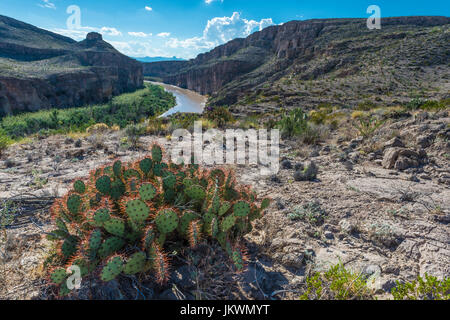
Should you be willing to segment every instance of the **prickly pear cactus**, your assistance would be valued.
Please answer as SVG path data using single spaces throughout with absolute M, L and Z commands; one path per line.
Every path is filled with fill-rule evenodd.
M 251 230 L 251 222 L 261 217 L 270 204 L 270 199 L 260 199 L 247 187 L 239 186 L 233 173 L 221 169 L 205 170 L 196 165 L 177 165 L 163 161 L 164 156 L 161 148 L 156 144 L 151 147 L 151 155 L 132 163 L 116 161 L 109 165 L 92 171 L 89 177 L 74 181 L 72 189 L 66 197 L 56 201 L 51 209 L 55 230 L 48 235 L 48 239 L 57 243 L 58 253 L 48 277 L 53 284 L 60 286 L 60 295 L 70 294 L 65 281 L 70 275 L 66 273 L 67 267 L 77 265 L 82 272 L 83 277 L 98 275 L 102 281 L 111 281 L 123 274 L 128 275 L 151 274 L 156 282 L 162 285 L 169 281 L 170 264 L 166 250 L 169 242 L 171 246 L 196 248 L 203 242 L 217 241 L 229 256 L 237 271 L 242 271 L 245 266 L 245 255 L 240 242 L 243 236 Z

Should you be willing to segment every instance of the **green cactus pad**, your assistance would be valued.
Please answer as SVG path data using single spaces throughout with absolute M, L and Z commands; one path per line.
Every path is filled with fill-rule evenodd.
M 84 194 L 86 191 L 86 186 L 84 182 L 80 180 L 76 180 L 74 183 L 74 191 L 78 193 L 79 194 Z
M 233 215 L 229 215 L 229 216 L 225 218 L 222 222 L 222 223 L 221 227 L 222 231 L 226 233 L 228 231 L 235 225 L 236 221 L 236 217 Z
M 111 219 L 110 211 L 106 208 L 101 208 L 96 211 L 93 216 L 93 224 L 98 227 L 100 227 L 104 225 L 104 223 Z
M 111 218 L 111 219 L 105 222 L 104 225 L 105 230 L 112 235 L 123 237 L 125 232 L 125 222 L 118 218 Z
M 179 221 L 179 218 L 176 212 L 170 209 L 162 209 L 157 215 L 155 221 L 156 225 L 158 229 L 161 233 L 166 234 L 170 233 L 176 229 L 178 225 Z
M 164 177 L 163 181 L 163 185 L 164 189 L 172 189 L 174 188 L 177 181 L 176 182 L 176 177 L 173 173 L 169 173 L 166 177 Z
M 59 285 L 60 284 L 64 281 L 65 281 L 68 276 L 65 269 L 63 268 L 57 268 L 52 272 L 50 276 L 52 283 Z
M 133 254 L 128 260 L 123 269 L 123 272 L 128 275 L 133 275 L 139 273 L 143 271 L 145 267 L 147 258 L 145 253 L 141 252 L 136 252 L 138 253 Z
M 55 221 L 55 223 L 59 230 L 64 231 L 66 233 L 68 233 L 68 231 L 67 227 L 65 223 L 61 218 L 57 218 Z
M 261 210 L 265 210 L 266 209 L 270 206 L 271 200 L 267 198 L 265 200 L 264 198 L 261 204 Z
M 154 162 L 161 163 L 162 161 L 162 151 L 161 147 L 155 144 L 152 147 L 151 154 L 152 152 L 152 158 Z
M 73 194 L 69 196 L 67 200 L 67 207 L 70 213 L 74 215 L 78 215 L 80 212 L 81 207 L 82 203 L 82 200 L 80 196 L 76 194 Z
M 61 247 L 61 252 L 64 258 L 68 259 L 69 258 L 70 258 L 76 254 L 78 250 L 78 246 L 79 240 L 78 238 L 74 236 L 70 236 L 64 241 Z
M 249 215 L 250 211 L 250 206 L 248 202 L 244 201 L 239 201 L 234 204 L 233 209 L 234 215 L 238 217 L 245 217 Z
M 153 163 L 152 159 L 148 158 L 146 158 L 141 161 L 140 160 L 139 166 L 142 171 L 145 175 L 147 175 L 151 172 L 153 164 Z
M 105 240 L 100 247 L 98 251 L 99 256 L 103 259 L 113 254 L 118 251 L 125 245 L 125 241 L 122 239 L 118 237 L 112 237 Z
M 194 185 L 195 184 L 193 180 L 188 178 L 184 178 L 186 179 L 183 179 L 183 184 L 185 188 L 186 189 L 187 189 Z
M 261 210 L 255 207 L 253 208 L 252 208 L 250 213 L 248 217 L 250 221 L 254 221 L 260 218 L 261 218 Z
M 122 162 L 120 160 L 116 160 L 118 161 L 115 161 L 112 168 L 113 168 L 113 172 L 116 177 L 121 177 L 122 175 Z
M 219 212 L 221 204 L 220 199 L 220 198 L 217 194 L 213 199 L 211 204 L 211 208 L 213 212 L 213 213 L 217 215 Z
M 126 205 L 126 212 L 129 218 L 135 223 L 139 224 L 143 223 L 149 216 L 150 212 L 149 208 L 144 201 L 137 199 L 139 200 L 132 200 L 127 202 Z
M 123 269 L 123 261 L 121 257 L 117 256 L 111 258 L 103 269 L 101 273 L 101 280 L 106 282 L 114 280 L 117 276 L 119 276 Z
M 101 193 L 105 195 L 109 193 L 111 188 L 111 181 L 110 177 L 106 176 L 101 176 L 101 177 L 97 179 L 95 185 L 96 185 L 96 189 Z
M 112 182 L 109 194 L 112 199 L 115 200 L 119 200 L 125 194 L 126 190 L 125 184 L 120 180 L 115 180 L 117 181 Z
M 206 196 L 206 192 L 205 191 L 201 186 L 197 185 L 192 185 L 194 186 L 189 187 L 185 192 L 188 197 L 193 200 L 198 201 L 199 201 L 203 200 Z
M 144 184 L 140 187 L 139 192 L 140 198 L 144 201 L 149 201 L 153 199 L 157 194 L 157 190 L 154 185 L 150 183 L 145 183 L 147 184 Z
M 220 217 L 224 215 L 228 212 L 231 207 L 231 204 L 229 202 L 225 201 L 221 203 L 221 206 L 218 213 Z
M 59 293 L 58 293 L 60 297 L 64 297 L 70 294 L 72 290 L 68 289 L 66 281 L 63 281 L 60 286 Z

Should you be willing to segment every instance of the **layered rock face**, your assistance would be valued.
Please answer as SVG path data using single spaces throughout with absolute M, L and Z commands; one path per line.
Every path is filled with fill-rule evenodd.
M 22 23 L 12 19 L 0 16 L 0 25 L 3 29 L 10 28 L 12 33 L 20 31 L 22 38 L 14 37 L 14 41 L 9 40 L 13 37 L 0 39 L 0 114 L 8 114 L 52 108 L 65 108 L 105 102 L 117 95 L 135 90 L 143 86 L 143 69 L 140 63 L 123 55 L 103 40 L 101 35 L 97 33 L 90 33 L 85 40 L 78 43 L 70 39 Z M 31 41 L 26 43 L 27 35 Z
M 335 73 L 332 77 L 348 77 L 361 72 L 363 65 L 369 60 L 363 56 L 373 52 L 380 57 L 384 54 L 388 60 L 393 60 L 391 54 L 404 54 L 398 50 L 392 53 L 382 52 L 386 48 L 393 48 L 404 43 L 400 48 L 410 52 L 418 52 L 417 63 L 432 57 L 439 59 L 432 64 L 443 63 L 442 47 L 433 52 L 435 48 L 418 39 L 432 31 L 426 28 L 439 27 L 449 28 L 450 17 L 400 17 L 382 19 L 382 30 L 372 31 L 367 28 L 365 19 L 330 19 L 288 22 L 280 26 L 271 26 L 244 39 L 237 39 L 218 47 L 187 62 L 177 64 L 165 62 L 145 63 L 144 72 L 145 76 L 157 76 L 167 83 L 196 91 L 202 94 L 212 95 L 212 102 L 218 104 L 234 104 L 241 98 L 256 90 L 269 91 L 275 81 L 287 76 L 297 77 L 301 80 L 314 80 Z M 437 33 L 441 40 L 445 40 L 445 30 L 438 29 Z M 422 50 L 429 51 L 428 58 L 419 55 Z

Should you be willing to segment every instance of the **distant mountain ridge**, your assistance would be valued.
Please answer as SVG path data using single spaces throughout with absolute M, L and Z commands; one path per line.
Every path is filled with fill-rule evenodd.
M 300 105 L 313 106 L 322 103 L 345 104 L 358 104 L 365 100 L 376 100 L 380 103 L 392 104 L 408 100 L 410 96 L 425 91 L 425 96 L 442 97 L 448 94 L 448 84 L 450 52 L 450 17 L 398 17 L 382 19 L 382 30 L 368 30 L 365 19 L 323 19 L 303 21 L 292 21 L 279 26 L 271 26 L 244 39 L 235 39 L 187 62 L 157 62 L 144 64 L 144 75 L 161 78 L 164 82 L 210 95 L 209 105 L 234 105 L 235 109 L 251 112 L 260 112 L 271 108 L 292 107 Z
M 184 59 L 178 58 L 174 56 L 175 57 L 137 57 L 139 58 L 134 57 L 133 59 L 145 63 L 159 62 L 168 61 L 187 61 Z
M 120 53 L 109 44 L 103 40 L 101 35 L 97 33 L 90 33 L 85 40 L 78 42 L 74 40 L 5 16 L 0 16 L 0 115 L 51 108 L 63 108 L 79 106 L 88 104 L 105 102 L 115 95 L 135 90 L 143 86 L 143 77 L 142 64 Z

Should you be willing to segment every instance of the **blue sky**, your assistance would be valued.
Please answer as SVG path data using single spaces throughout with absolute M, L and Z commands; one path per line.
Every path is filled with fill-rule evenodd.
M 244 37 L 251 33 L 273 24 L 279 24 L 292 20 L 301 20 L 323 18 L 368 17 L 366 10 L 369 5 L 379 5 L 382 16 L 435 15 L 449 16 L 450 11 L 448 1 L 388 0 L 355 1 L 339 0 L 274 0 L 130 0 L 126 1 L 84 0 L 0 0 L 0 14 L 12 17 L 48 30 L 63 34 L 82 41 L 87 32 L 94 31 L 101 32 L 106 40 L 124 53 L 134 57 L 151 56 L 176 56 L 184 58 L 191 58 L 216 46 L 237 37 Z M 77 5 L 81 11 L 81 24 L 74 29 L 69 29 L 66 22 L 70 15 L 66 11 L 70 5 Z

